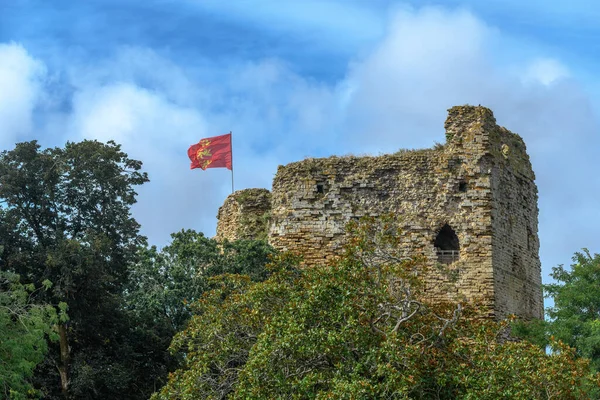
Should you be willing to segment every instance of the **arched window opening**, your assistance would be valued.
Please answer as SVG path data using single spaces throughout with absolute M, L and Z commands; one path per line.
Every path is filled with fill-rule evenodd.
M 438 261 L 443 264 L 451 264 L 459 259 L 459 241 L 458 237 L 452 228 L 446 223 L 440 230 L 437 235 L 434 244 Z

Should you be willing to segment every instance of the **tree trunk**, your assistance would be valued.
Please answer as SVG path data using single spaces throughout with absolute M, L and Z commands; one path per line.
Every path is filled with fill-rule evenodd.
M 69 379 L 69 371 L 71 359 L 70 358 L 70 349 L 68 341 L 67 332 L 67 326 L 64 324 L 59 324 L 58 327 L 59 337 L 60 351 L 60 355 L 61 359 L 58 368 L 61 380 L 61 389 L 64 397 L 68 399 Z

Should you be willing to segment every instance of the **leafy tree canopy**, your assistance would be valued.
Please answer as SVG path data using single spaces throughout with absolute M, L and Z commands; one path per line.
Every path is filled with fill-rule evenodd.
M 555 305 L 546 310 L 549 320 L 548 330 L 551 335 L 577 349 L 578 354 L 591 360 L 594 369 L 600 372 L 600 255 L 591 253 L 585 250 L 575 254 L 571 268 L 567 269 L 562 266 L 554 267 L 551 276 L 557 282 L 544 286 L 546 295 L 553 298 Z
M 131 279 L 124 293 L 124 303 L 128 314 L 135 325 L 135 335 L 130 334 L 134 343 L 145 343 L 142 349 L 136 350 L 136 354 L 147 355 L 137 364 L 144 366 L 143 370 L 147 375 L 159 377 L 154 381 L 160 385 L 164 384 L 167 372 L 177 367 L 178 357 L 169 357 L 168 348 L 174 334 L 185 327 L 191 315 L 190 304 L 201 297 L 211 286 L 211 277 L 224 273 L 244 273 L 256 281 L 264 280 L 268 273 L 265 267 L 274 251 L 266 242 L 246 240 L 233 242 L 218 243 L 213 239 L 206 238 L 202 233 L 187 230 L 172 234 L 172 242 L 159 251 L 154 247 L 141 249 L 138 263 L 132 266 L 130 274 Z
M 169 382 L 153 399 L 269 399 L 274 398 L 313 399 L 500 399 L 580 399 L 589 398 L 598 386 L 599 377 L 591 374 L 586 360 L 576 358 L 573 350 L 557 342 L 558 351 L 550 355 L 529 342 L 508 342 L 500 340 L 506 331 L 507 325 L 475 317 L 478 311 L 456 304 L 429 304 L 418 276 L 423 268 L 420 259 L 403 259 L 395 252 L 399 235 L 392 220 L 369 221 L 351 227 L 352 237 L 345 256 L 338 262 L 317 268 L 297 269 L 297 260 L 281 254 L 271 265 L 272 275 L 263 283 L 254 283 L 247 277 L 227 274 L 213 279 L 215 287 L 194 304 L 195 313 L 185 330 L 176 335 L 171 348 L 184 356 L 185 365 L 170 375 Z
M 183 230 L 171 235 L 172 242 L 159 251 L 154 247 L 142 249 L 138 263 L 131 268 L 131 280 L 126 295 L 127 304 L 135 313 L 144 313 L 158 324 L 160 319 L 168 324 L 174 331 L 182 330 L 191 315 L 189 304 L 198 299 L 209 287 L 209 278 L 224 273 L 248 275 L 254 282 L 266 279 L 268 272 L 265 267 L 270 258 L 276 252 L 266 242 L 257 240 L 244 240 L 220 243 L 192 230 Z
M 74 365 L 92 365 L 98 370 L 100 364 L 108 371 L 117 369 L 119 354 L 122 354 L 124 319 L 119 312 L 122 288 L 127 281 L 128 265 L 134 261 L 139 246 L 145 243 L 145 238 L 139 235 L 139 226 L 130 213 L 130 206 L 136 202 L 134 187 L 148 181 L 146 174 L 140 171 L 142 162 L 130 159 L 115 142 L 102 143 L 88 140 L 77 143 L 67 143 L 64 148 L 41 149 L 36 141 L 20 143 L 13 150 L 0 153 L 0 241 L 4 249 L 0 257 L 0 270 L 19 274 L 23 282 L 40 289 L 48 279 L 53 284 L 50 290 L 36 291 L 35 302 L 57 306 L 61 303 L 67 303 L 70 321 L 59 321 L 56 326 L 59 346 L 51 346 L 47 359 L 36 374 L 37 383 L 46 397 L 60 396 L 68 398 L 83 392 L 87 398 L 96 398 L 103 388 L 122 387 L 114 382 L 93 386 L 82 374 L 85 368 L 73 368 Z
M 0 397 L 7 399 L 25 399 L 37 393 L 31 384 L 31 379 L 35 366 L 42 361 L 47 351 L 47 339 L 57 340 L 57 335 L 53 328 L 58 321 L 58 316 L 53 306 L 33 304 L 31 298 L 34 293 L 34 288 L 32 284 L 26 285 L 21 284 L 18 275 L 0 271 L 0 361 Z M 42 290 L 47 290 L 52 286 L 48 280 L 44 285 Z M 61 318 L 66 318 L 64 312 L 66 305 L 62 305 Z

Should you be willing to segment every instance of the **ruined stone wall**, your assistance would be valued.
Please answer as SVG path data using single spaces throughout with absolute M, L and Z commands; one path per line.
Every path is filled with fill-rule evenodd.
M 494 284 L 496 288 L 495 309 L 499 315 L 515 314 L 527 318 L 543 318 L 543 298 L 541 290 L 541 264 L 539 258 L 537 188 L 534 182 L 534 175 L 524 143 L 519 136 L 503 128 L 497 127 L 490 130 L 493 157 L 492 174 L 492 211 Z
M 348 221 L 364 215 L 375 216 L 390 212 L 400 215 L 404 226 L 402 249 L 406 256 L 425 255 L 433 268 L 437 260 L 434 242 L 439 229 L 447 223 L 456 232 L 460 243 L 460 260 L 451 266 L 458 271 L 457 293 L 447 293 L 444 276 L 432 273 L 426 278 L 431 297 L 443 299 L 459 294 L 471 300 L 479 300 L 493 308 L 495 298 L 492 259 L 492 205 L 491 174 L 486 164 L 487 144 L 481 137 L 480 125 L 485 116 L 468 115 L 472 120 L 459 116 L 448 121 L 449 143 L 436 149 L 401 152 L 377 157 L 333 157 L 325 159 L 309 159 L 280 167 L 273 183 L 272 218 L 269 239 L 276 248 L 302 253 L 308 265 L 317 265 L 340 254 L 346 238 L 344 228 Z
M 303 254 L 306 266 L 317 266 L 340 256 L 346 241 L 345 227 L 348 222 L 366 215 L 372 216 L 393 213 L 399 217 L 403 226 L 401 250 L 405 256 L 425 255 L 431 268 L 425 278 L 429 298 L 435 301 L 459 297 L 483 302 L 497 318 L 513 313 L 526 318 L 541 317 L 542 304 L 540 263 L 538 255 L 539 243 L 537 235 L 537 192 L 531 167 L 522 139 L 497 125 L 491 111 L 483 107 L 461 106 L 450 109 L 446 125 L 446 144 L 425 150 L 406 151 L 375 157 L 333 157 L 321 159 L 308 159 L 279 167 L 273 183 L 267 239 L 276 248 Z M 457 284 L 449 286 L 445 277 L 434 268 L 438 260 L 434 243 L 438 232 L 447 223 L 456 233 L 460 247 L 460 259 L 449 266 L 458 276 Z M 218 237 L 233 239 L 241 236 L 244 212 L 234 193 L 219 211 Z M 253 215 L 266 214 L 266 204 L 262 204 Z
M 271 193 L 265 189 L 245 189 L 235 192 L 228 196 L 223 205 L 219 209 L 217 217 L 218 218 L 216 239 L 220 241 L 225 240 L 233 241 L 240 239 L 267 239 L 267 233 L 270 214 L 271 202 Z

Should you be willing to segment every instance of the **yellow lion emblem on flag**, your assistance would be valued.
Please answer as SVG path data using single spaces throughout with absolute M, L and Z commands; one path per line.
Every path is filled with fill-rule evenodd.
M 211 157 L 212 155 L 211 149 L 209 147 L 212 141 L 204 139 L 199 142 L 199 148 L 196 153 L 196 157 L 199 163 L 200 168 L 204 170 L 212 163 L 212 159 L 205 159 L 205 157 Z

